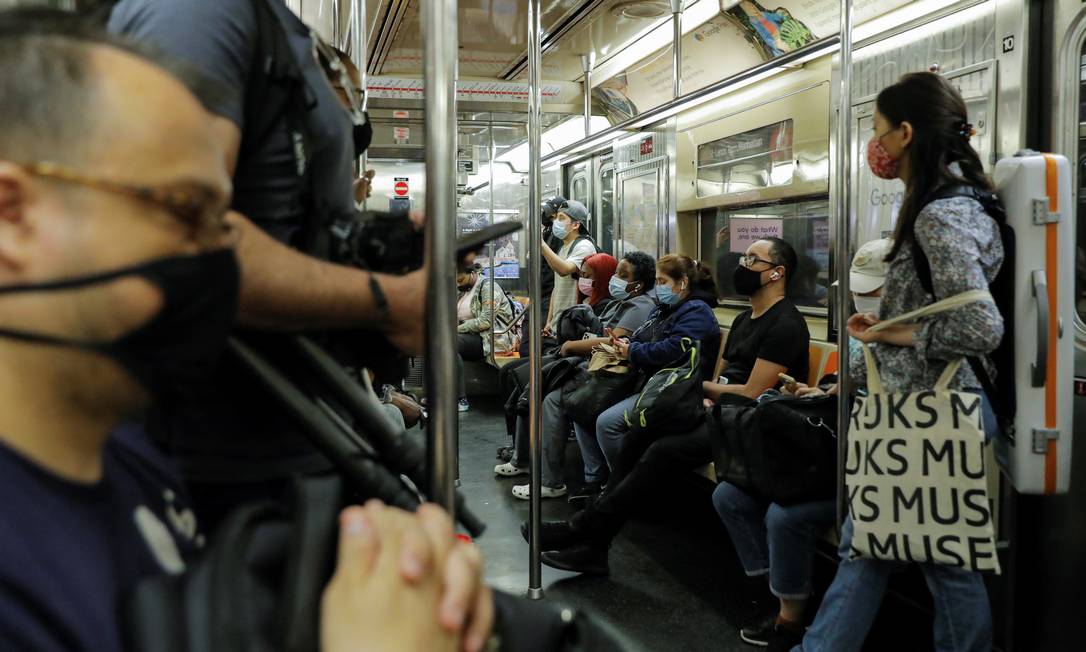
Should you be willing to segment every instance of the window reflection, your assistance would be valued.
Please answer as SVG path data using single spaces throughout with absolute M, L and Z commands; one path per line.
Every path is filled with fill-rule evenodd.
M 828 303 L 830 238 L 827 199 L 732 209 L 709 209 L 701 212 L 702 228 L 701 257 L 711 265 L 721 300 L 746 302 L 748 298 L 736 293 L 732 277 L 740 257 L 753 242 L 766 237 L 779 237 L 789 242 L 796 250 L 799 265 L 788 286 L 787 296 L 799 305 L 813 307 L 824 307 Z

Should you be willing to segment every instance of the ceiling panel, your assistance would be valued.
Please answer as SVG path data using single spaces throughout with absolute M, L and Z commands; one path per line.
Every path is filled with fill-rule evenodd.
M 461 0 L 458 4 L 460 49 L 461 49 L 459 74 L 463 77 L 497 77 L 521 57 L 527 46 L 527 2 L 523 0 Z M 422 45 L 418 11 L 420 0 L 408 0 L 405 11 L 395 25 L 382 17 L 395 13 L 396 0 L 368 0 L 368 9 L 375 15 L 370 19 L 375 28 L 384 31 L 394 30 L 387 53 L 381 60 L 375 62 L 377 73 L 384 75 L 422 75 Z M 591 0 L 542 0 L 541 5 L 541 24 L 545 32 L 566 21 L 585 5 L 596 4 Z M 378 35 L 372 34 L 371 44 Z

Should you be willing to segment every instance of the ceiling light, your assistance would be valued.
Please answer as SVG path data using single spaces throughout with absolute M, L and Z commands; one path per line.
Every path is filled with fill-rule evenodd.
M 667 2 L 652 0 L 633 0 L 618 3 L 610 9 L 613 16 L 634 19 L 651 19 L 658 18 L 670 13 L 670 9 Z

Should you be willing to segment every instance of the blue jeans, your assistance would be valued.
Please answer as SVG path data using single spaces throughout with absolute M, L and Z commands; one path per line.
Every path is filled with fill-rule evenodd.
M 625 411 L 633 409 L 640 397 L 639 393 L 624 399 L 605 411 L 597 418 L 595 435 L 600 449 L 610 469 L 616 468 L 623 441 L 629 429 L 625 421 Z
M 890 575 L 902 567 L 900 563 L 864 558 L 848 559 L 854 525 L 848 517 L 843 525 L 839 554 L 841 562 L 814 622 L 804 637 L 802 644 L 793 648 L 792 652 L 859 652 L 879 609 Z M 989 652 L 992 646 L 992 621 L 987 592 L 981 574 L 975 571 L 939 564 L 919 564 L 933 598 L 935 614 L 934 629 L 935 651 L 940 652 Z M 983 392 L 975 391 L 982 396 L 982 411 L 986 438 L 989 442 L 997 435 L 998 427 L 990 402 Z
M 542 486 L 554 488 L 565 486 L 565 473 L 564 466 L 569 420 L 561 408 L 561 389 L 551 391 L 545 396 L 541 404 L 542 426 L 540 442 L 542 447 Z M 529 467 L 530 455 L 529 440 L 530 436 L 529 419 L 523 415 L 518 417 L 515 452 L 512 462 L 516 467 Z
M 727 528 L 747 576 L 769 575 L 770 591 L 779 598 L 794 600 L 807 599 L 812 593 L 812 568 L 818 537 L 835 523 L 836 509 L 834 500 L 821 500 L 784 506 L 754 497 L 727 482 L 721 482 L 713 492 L 713 502 L 717 512 Z
M 579 423 L 574 422 L 573 426 L 582 455 L 584 479 L 586 483 L 600 483 L 605 482 L 609 474 L 605 468 L 607 462 L 597 440 L 594 426 L 587 428 Z

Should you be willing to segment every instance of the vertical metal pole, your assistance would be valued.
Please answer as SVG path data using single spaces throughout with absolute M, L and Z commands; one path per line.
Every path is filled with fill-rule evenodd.
M 364 111 L 368 101 L 367 45 L 366 0 L 353 0 L 351 5 L 350 42 L 350 56 L 359 73 L 362 96 L 362 107 Z M 358 162 L 359 175 L 364 175 L 366 171 L 368 153 L 363 152 Z M 362 204 L 363 210 L 366 206 L 367 200 L 363 199 Z
M 584 94 L 584 130 L 586 139 L 591 135 L 591 104 L 592 76 L 595 60 L 595 53 L 591 52 L 581 56 L 582 69 L 584 74 L 583 88 Z
M 682 32 L 681 29 L 681 18 L 684 0 L 671 0 L 673 32 L 673 98 L 678 98 L 681 94 L 681 87 L 682 75 L 681 64 L 682 60 L 681 43 Z
M 837 327 L 837 344 L 839 353 L 838 380 L 842 398 L 838 402 L 837 426 L 838 438 L 838 479 L 837 524 L 843 523 L 846 514 L 844 475 L 847 446 L 847 428 L 850 409 L 849 392 L 849 337 L 845 325 L 850 315 L 851 296 L 849 284 L 850 255 L 851 165 L 852 146 L 851 137 L 852 33 L 853 16 L 851 0 L 841 0 L 840 15 L 840 40 L 837 121 L 836 125 L 835 210 L 835 234 L 834 245 L 837 286 L 836 307 Z
M 541 196 L 541 97 L 540 92 L 541 46 L 540 0 L 528 0 L 528 59 L 529 81 L 528 105 L 529 183 L 529 242 L 530 348 L 529 414 L 530 462 L 530 533 L 529 552 L 530 558 L 528 598 L 540 599 L 544 596 L 541 584 L 541 543 L 540 539 L 541 509 L 541 359 L 542 301 L 540 264 L 542 237 Z
M 494 207 L 495 192 L 493 163 L 495 159 L 495 145 L 493 119 L 493 114 L 491 114 L 488 125 L 489 144 L 488 153 L 488 169 L 489 173 L 488 186 L 488 203 L 490 215 L 490 224 L 494 224 L 495 220 Z M 496 352 L 496 331 L 498 326 L 496 316 L 495 292 L 496 278 L 494 271 L 494 244 L 492 240 L 489 247 L 491 273 L 490 300 L 492 319 L 490 335 L 492 358 Z
M 428 424 L 428 443 L 431 498 L 453 515 L 457 458 L 456 446 L 458 422 L 457 400 L 456 321 L 455 293 L 449 285 L 449 277 L 455 267 L 456 191 L 456 154 L 455 73 L 458 48 L 457 0 L 429 0 L 419 5 L 424 48 L 425 125 L 426 141 L 426 219 L 425 247 L 427 270 L 426 384 L 430 402 L 430 418 Z

